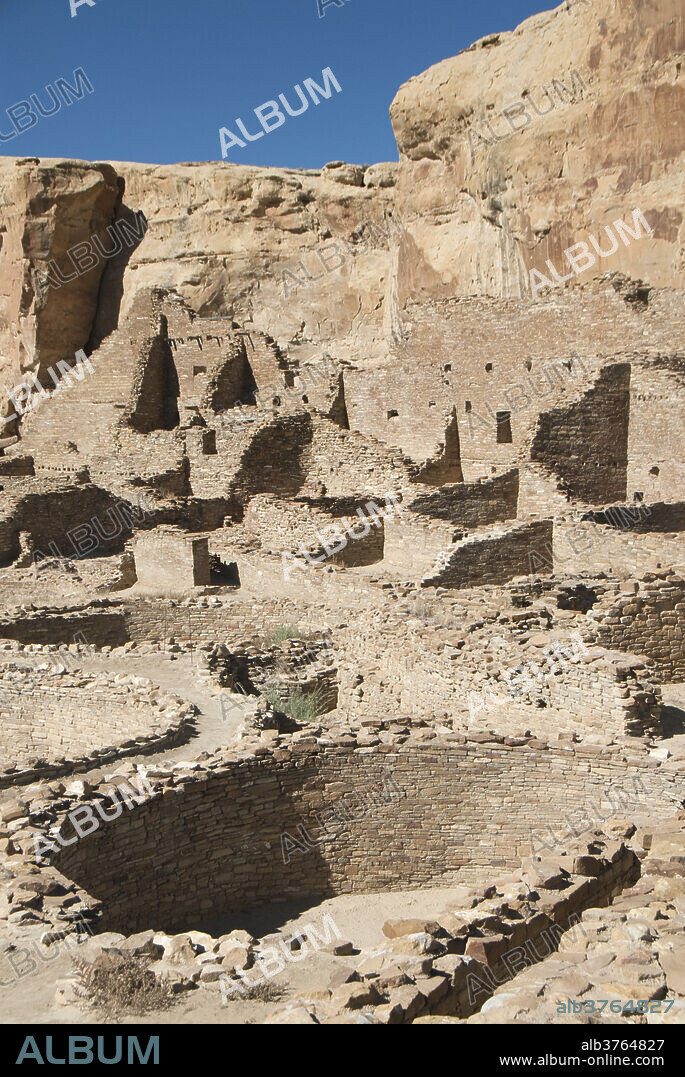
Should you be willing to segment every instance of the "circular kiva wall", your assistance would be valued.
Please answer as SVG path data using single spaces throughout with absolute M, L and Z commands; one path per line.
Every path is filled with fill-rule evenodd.
M 231 916 L 239 927 L 241 911 L 280 900 L 449 884 L 462 868 L 513 867 L 530 852 L 530 832 L 545 825 L 555 831 L 558 844 L 582 811 L 598 826 L 612 814 L 647 811 L 654 819 L 671 815 L 678 798 L 673 774 L 660 766 L 612 765 L 597 753 L 470 742 L 460 745 L 433 742 L 363 748 L 297 743 L 254 758 L 212 757 L 209 769 L 161 781 L 148 798 L 52 856 L 53 866 L 103 903 L 102 929 L 128 933 L 148 928 L 184 931 L 220 916 Z M 74 836 L 69 822 L 61 829 L 65 837 Z
M 194 706 L 162 692 L 149 681 L 103 673 L 91 674 L 36 670 L 23 665 L 11 665 L 0 672 L 0 788 L 55 776 L 101 764 L 127 754 L 148 752 L 186 739 L 190 731 L 189 720 L 195 712 Z

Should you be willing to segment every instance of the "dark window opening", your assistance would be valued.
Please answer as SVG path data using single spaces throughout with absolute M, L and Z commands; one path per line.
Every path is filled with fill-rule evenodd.
M 465 403 L 465 412 L 471 412 L 472 408 L 472 406 L 471 401 L 467 400 Z
M 392 419 L 390 418 L 398 417 L 399 415 L 398 411 L 394 409 L 391 409 L 387 411 L 387 419 Z
M 528 360 L 525 363 L 525 364 L 527 371 L 531 371 L 532 367 L 532 361 Z
M 634 492 L 633 495 L 633 501 L 636 502 L 642 502 L 644 498 L 644 493 L 642 492 Z
M 598 599 L 598 594 L 594 589 L 581 583 L 577 585 L 565 585 L 561 588 L 556 597 L 557 601 L 557 608 L 564 610 L 570 610 L 585 613 L 594 606 Z
M 237 563 L 234 562 L 224 563 L 218 555 L 210 555 L 210 586 L 240 587 L 240 579 Z
M 217 454 L 216 441 L 216 431 L 212 430 L 202 432 L 202 453 L 205 455 L 213 455 Z
M 487 363 L 486 362 L 485 367 L 486 372 L 492 372 L 493 368 L 493 364 L 491 363 Z
M 649 474 L 654 476 L 658 476 L 660 472 L 660 470 L 658 466 L 652 466 L 654 467 L 650 468 Z
M 444 365 L 444 372 L 448 372 L 452 370 L 452 363 L 448 363 Z
M 193 366 L 193 376 L 195 376 L 206 373 L 206 366 Z
M 510 419 L 511 413 L 507 411 L 501 411 L 496 413 L 497 429 L 497 435 L 496 440 L 498 444 L 508 444 L 512 443 L 512 435 Z
M 281 405 L 281 399 L 278 395 L 273 398 L 273 406 L 277 407 Z
M 303 395 L 302 398 L 302 402 L 306 404 L 310 403 L 307 395 Z

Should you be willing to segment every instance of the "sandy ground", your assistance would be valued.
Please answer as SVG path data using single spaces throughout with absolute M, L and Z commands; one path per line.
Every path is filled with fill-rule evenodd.
M 332 942 L 350 941 L 358 948 L 368 949 L 383 943 L 382 924 L 389 918 L 430 917 L 448 907 L 458 908 L 473 884 L 461 886 L 387 893 L 343 895 L 297 909 L 292 905 L 282 904 L 254 910 L 251 914 L 202 925 L 221 932 L 240 926 L 261 938 L 263 946 L 276 945 L 280 955 L 279 939 L 287 941 L 300 932 L 308 933 L 308 925 L 316 930 L 319 947 L 328 936 Z M 259 1023 L 278 1006 L 298 992 L 327 988 L 332 973 L 344 967 L 351 967 L 356 957 L 338 957 L 319 949 L 312 943 L 286 961 L 284 970 L 268 981 L 285 992 L 278 1002 L 249 1001 L 238 997 L 223 1004 L 219 984 L 186 992 L 166 1010 L 143 1017 L 132 1016 L 116 1023 L 223 1023 L 230 1024 Z M 102 1023 L 101 1017 L 89 1008 L 59 1005 L 54 1002 L 56 980 L 72 975 L 72 954 L 79 949 L 62 942 L 41 957 L 32 949 L 28 959 L 23 955 L 16 965 L 25 972 L 17 978 L 4 953 L 0 958 L 0 1023 Z M 259 977 L 257 965 L 250 974 L 256 981 Z M 270 933 L 278 933 L 275 939 L 263 938 Z M 54 952 L 49 961 L 43 959 Z

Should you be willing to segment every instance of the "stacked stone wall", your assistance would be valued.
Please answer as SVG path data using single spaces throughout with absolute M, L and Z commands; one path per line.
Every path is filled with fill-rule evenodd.
M 0 676 L 0 746 L 2 753 L 0 788 L 87 769 L 129 754 L 156 751 L 185 739 L 188 735 L 187 720 L 195 708 L 162 692 L 151 683 L 132 677 L 129 683 L 109 674 L 71 674 L 52 666 L 47 673 L 19 665 L 4 668 Z
M 620 597 L 613 601 L 609 598 L 590 612 L 589 621 L 594 627 L 593 634 L 596 641 L 604 646 L 647 656 L 662 679 L 669 681 L 682 681 L 685 677 L 685 630 L 683 626 L 685 610 L 685 581 L 669 569 L 666 573 L 646 575 L 640 582 L 627 582 Z
M 464 875 L 488 866 L 513 867 L 528 850 L 531 834 L 542 818 L 552 827 L 563 824 L 566 813 L 587 800 L 596 800 L 599 811 L 611 812 L 609 792 L 634 796 L 638 776 L 644 808 L 660 818 L 672 814 L 676 794 L 667 777 L 645 766 L 617 765 L 593 752 L 485 744 L 380 746 L 359 752 L 350 747 L 317 747 L 313 740 L 278 749 L 272 758 L 247 759 L 186 779 L 180 789 L 162 791 L 59 853 L 53 861 L 60 871 L 104 904 L 103 929 L 134 931 L 146 928 L 185 929 L 217 916 L 238 914 L 260 904 L 297 898 L 449 884 Z M 356 799 L 359 810 L 341 826 L 334 807 Z M 302 825 L 315 846 L 298 850 L 283 835 L 302 843 Z M 374 807 L 364 806 L 364 793 L 375 794 Z
M 475 534 L 457 543 L 447 550 L 445 567 L 436 569 L 422 580 L 422 586 L 437 586 L 461 588 L 489 584 L 502 584 L 516 576 L 530 574 L 531 555 L 551 544 L 553 529 L 552 519 L 519 525 L 498 533 Z
M 517 468 L 491 479 L 475 483 L 449 484 L 430 494 L 421 494 L 413 499 L 408 506 L 410 510 L 469 529 L 516 517 L 519 485 L 519 473 Z

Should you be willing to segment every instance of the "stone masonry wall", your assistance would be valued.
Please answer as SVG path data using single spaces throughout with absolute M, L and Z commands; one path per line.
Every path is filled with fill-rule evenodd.
M 106 600 L 65 611 L 43 609 L 0 620 L 0 638 L 43 644 L 57 643 L 72 644 L 77 637 L 94 646 L 119 646 L 130 641 L 164 642 L 172 637 L 183 642 L 212 645 L 234 639 L 244 641 L 248 636 L 261 634 L 267 629 L 293 620 L 293 613 L 276 602 L 267 605 L 263 600 L 255 605 L 205 598 L 184 600 L 142 599 L 132 602 Z
M 133 546 L 137 578 L 140 585 L 164 594 L 191 589 L 195 586 L 208 585 L 211 581 L 207 537 L 200 538 L 170 529 L 157 528 L 152 532 L 142 532 L 136 535 Z
M 541 413 L 581 398 L 607 360 L 631 362 L 636 393 L 656 393 L 661 401 L 657 405 L 671 429 L 678 426 L 668 370 L 674 341 L 685 327 L 685 307 L 681 294 L 669 291 L 653 293 L 645 310 L 630 305 L 608 281 L 556 291 L 535 301 L 464 298 L 424 303 L 409 299 L 406 309 L 407 334 L 391 358 L 381 366 L 345 372 L 346 400 L 351 428 L 381 438 L 419 461 L 434 454 L 456 406 L 462 468 L 468 482 L 510 468 L 523 458 Z M 635 469 L 658 464 L 665 452 L 642 452 L 655 441 L 649 432 L 653 420 L 646 403 L 629 436 Z M 666 484 L 649 497 L 671 497 L 684 459 L 677 449 L 672 461 L 655 481 Z M 498 441 L 497 412 L 510 413 L 512 443 Z M 660 367 L 651 366 L 660 352 L 664 358 Z M 648 371 L 643 385 L 636 366 Z
M 685 356 L 659 356 L 650 362 L 633 365 L 631 383 L 627 492 L 630 499 L 638 492 L 648 502 L 680 499 L 685 483 L 685 409 L 683 405 L 683 385 L 685 381 Z
M 147 928 L 186 929 L 214 916 L 235 914 L 259 904 L 305 897 L 450 884 L 465 867 L 512 866 L 527 852 L 531 833 L 542 817 L 551 827 L 562 824 L 565 814 L 590 798 L 609 809 L 608 793 L 623 790 L 632 796 L 639 775 L 644 804 L 657 818 L 671 814 L 677 794 L 665 776 L 643 765 L 617 765 L 592 752 L 485 744 L 380 745 L 362 751 L 340 746 L 323 747 L 305 739 L 258 759 L 246 758 L 185 779 L 181 787 L 165 789 L 54 856 L 53 864 L 104 905 L 103 929 L 133 931 Z M 341 827 L 340 802 L 349 803 L 351 816 Z M 304 848 L 302 827 L 315 843 L 314 848 Z M 375 795 L 375 806 L 364 805 L 363 793 Z
M 552 519 L 520 525 L 498 533 L 474 534 L 458 543 L 446 552 L 446 566 L 421 580 L 423 586 L 469 587 L 487 583 L 494 584 L 504 583 L 516 576 L 530 573 L 530 554 L 551 543 L 553 526 Z
M 0 749 L 2 756 L 0 787 L 47 778 L 111 761 L 127 754 L 158 750 L 184 738 L 188 716 L 194 713 L 194 707 L 161 691 L 150 682 L 137 678 L 123 678 L 104 673 L 92 674 L 61 672 L 54 666 L 47 675 L 18 664 L 4 668 L 0 676 Z
M 589 647 L 560 633 L 535 633 L 527 646 L 499 638 L 490 630 L 490 640 L 469 632 L 464 645 L 460 633 L 425 627 L 417 630 L 378 622 L 370 617 L 336 633 L 340 678 L 339 711 L 370 720 L 387 714 L 419 716 L 433 722 L 442 721 L 456 729 L 476 718 L 489 728 L 498 730 L 549 727 L 551 709 L 555 731 L 608 738 L 660 732 L 660 691 L 652 672 L 641 659 L 602 647 Z
M 39 482 L 36 490 L 36 480 L 28 480 L 12 491 L 12 495 L 3 512 L 4 519 L 0 520 L 0 560 L 9 561 L 19 554 L 18 534 L 23 530 L 31 535 L 35 550 L 50 556 L 51 549 L 63 550 L 66 556 L 74 555 L 78 548 L 75 544 L 84 539 L 92 520 L 98 520 L 98 545 L 101 553 L 121 550 L 124 542 L 131 534 L 131 526 L 123 527 L 116 511 L 117 501 L 109 492 L 91 484 L 76 486 L 58 486 L 48 480 Z M 69 532 L 73 533 L 73 540 L 69 538 Z
M 630 364 L 615 364 L 602 369 L 595 385 L 578 401 L 540 414 L 531 449 L 531 459 L 547 465 L 557 474 L 572 497 L 588 503 L 600 504 L 625 498 L 627 478 Z
M 640 576 L 649 571 L 657 571 L 667 565 L 685 571 L 685 543 L 681 530 L 666 531 L 629 528 L 622 530 L 591 519 L 580 518 L 578 514 L 566 515 L 554 518 L 553 561 L 555 571 L 572 573 L 589 571 L 604 572 L 622 578 Z M 533 566 L 536 571 L 544 572 L 543 562 L 551 563 L 547 555 L 541 553 L 541 562 Z
M 624 584 L 619 599 L 612 601 L 607 595 L 607 601 L 599 604 L 588 614 L 588 621 L 593 627 L 596 641 L 605 646 L 647 656 L 659 672 L 661 678 L 668 681 L 680 681 L 685 679 L 685 631 L 682 618 L 685 613 L 685 581 L 671 570 L 657 574 L 648 574 L 638 582 L 629 581 Z
M 437 491 L 416 497 L 408 504 L 410 510 L 469 529 L 516 517 L 519 482 L 518 469 L 513 469 L 491 479 L 473 483 L 464 483 L 444 486 Z

